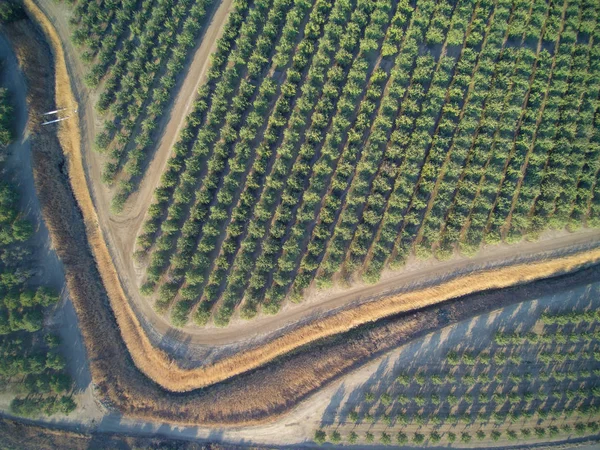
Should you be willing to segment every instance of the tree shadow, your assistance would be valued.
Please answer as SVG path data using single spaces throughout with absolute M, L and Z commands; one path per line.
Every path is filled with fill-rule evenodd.
M 541 313 L 548 312 L 553 314 L 575 310 L 594 310 L 600 307 L 600 283 L 590 283 L 570 290 L 553 293 L 474 317 L 417 339 L 389 353 L 364 383 L 356 386 L 346 385 L 349 394 L 338 408 L 347 415 L 340 414 L 340 423 L 345 422 L 348 412 L 356 409 L 362 418 L 365 413 L 375 411 L 375 422 L 386 412 L 393 419 L 399 412 L 414 417 L 418 414 L 445 417 L 449 414 L 470 415 L 472 423 L 479 413 L 488 414 L 493 424 L 492 412 L 508 415 L 525 408 L 535 411 L 569 408 L 575 409 L 589 404 L 591 400 L 582 398 L 583 393 L 592 388 L 594 378 L 590 376 L 587 380 L 565 379 L 551 387 L 541 378 L 544 372 L 574 372 L 584 369 L 591 374 L 593 369 L 600 366 L 599 362 L 576 359 L 551 364 L 549 368 L 538 360 L 539 345 L 526 342 L 517 348 L 497 344 L 494 339 L 497 333 L 526 333 L 539 326 Z M 472 353 L 475 357 L 482 352 L 488 353 L 492 359 L 489 364 L 478 361 L 471 365 L 452 366 L 445 358 L 450 350 Z M 544 351 L 569 354 L 573 359 L 579 351 L 589 351 L 590 343 L 568 343 L 564 344 L 547 344 Z M 392 406 L 384 408 L 380 403 L 366 404 L 364 400 L 366 391 L 374 392 L 374 385 L 379 395 L 383 392 L 390 393 L 393 399 Z M 446 381 L 435 385 L 431 381 L 433 376 L 445 377 L 453 374 L 461 384 Z M 516 359 L 499 364 L 492 358 L 497 352 Z M 479 402 L 479 393 L 489 397 L 494 392 L 501 395 L 492 401 Z M 393 381 L 402 373 L 408 375 L 408 384 L 404 386 Z M 451 394 L 462 400 L 454 406 L 443 400 Z M 576 331 L 589 331 L 589 325 L 581 324 L 565 329 Z M 529 403 L 522 398 L 527 392 L 540 393 Z M 396 400 L 400 394 L 408 396 L 408 403 L 402 406 Z M 425 396 L 425 406 L 415 405 L 415 399 L 420 395 Z M 557 398 L 552 397 L 552 390 L 570 393 Z M 439 395 L 441 402 L 430 402 L 430 395 Z M 481 382 L 477 377 L 488 375 L 490 382 Z M 475 380 L 472 385 L 465 384 L 466 376 Z M 423 386 L 418 380 L 418 373 L 424 376 Z M 472 400 L 464 401 L 465 394 L 472 395 Z M 557 329 L 550 327 L 546 331 L 551 334 Z M 508 400 L 511 393 L 520 397 Z M 492 378 L 498 373 L 501 379 Z M 463 421 L 459 421 L 457 426 L 463 426 Z
M 344 384 L 342 383 L 338 388 L 331 398 L 329 404 L 325 409 L 322 415 L 321 420 L 321 426 L 332 425 L 335 421 L 338 414 L 338 411 L 342 401 L 346 393 Z

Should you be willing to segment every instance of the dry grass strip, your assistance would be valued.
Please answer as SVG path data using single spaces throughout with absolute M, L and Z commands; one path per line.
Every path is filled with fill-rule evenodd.
M 133 449 L 156 450 L 172 449 L 181 450 L 253 450 L 266 449 L 266 447 L 223 445 L 212 443 L 193 442 L 169 438 L 155 437 L 150 438 L 130 435 L 96 432 L 90 432 L 70 431 L 37 424 L 27 421 L 16 420 L 9 418 L 0 417 L 0 439 L 3 449 L 36 450 L 61 449 L 77 450 L 104 449 Z
M 76 118 L 61 123 L 59 134 L 60 143 L 69 162 L 68 171 L 73 191 L 83 216 L 88 241 L 93 253 L 123 340 L 137 367 L 152 380 L 167 390 L 175 392 L 185 392 L 211 385 L 259 367 L 301 346 L 395 314 L 433 305 L 446 300 L 480 291 L 507 287 L 571 271 L 600 261 L 600 248 L 552 260 L 542 261 L 475 273 L 448 281 L 439 285 L 393 296 L 361 305 L 351 310 L 344 311 L 294 330 L 261 346 L 227 358 L 205 367 L 190 369 L 182 369 L 166 354 L 152 345 L 130 305 L 122 288 L 99 225 L 86 180 L 81 153 L 79 123 Z M 56 31 L 48 19 L 32 0 L 24 0 L 24 4 L 43 30 L 51 45 L 55 59 L 57 108 L 67 107 L 72 108 L 76 103 L 71 87 L 61 43 Z M 85 300 L 72 295 L 76 306 Z
M 600 277 L 600 266 L 594 266 L 563 277 L 553 278 L 511 288 L 474 295 L 388 319 L 315 343 L 277 361 L 210 387 L 183 394 L 168 391 L 150 380 L 135 364 L 125 343 L 92 254 L 87 242 L 85 228 L 63 164 L 64 156 L 53 128 L 33 127 L 32 142 L 34 176 L 44 218 L 49 228 L 53 244 L 64 265 L 68 288 L 77 312 L 88 355 L 96 398 L 130 417 L 142 420 L 217 427 L 260 424 L 279 417 L 318 390 L 352 370 L 390 350 L 443 327 L 513 303 L 573 289 Z M 28 83 L 31 116 L 53 105 L 55 79 L 53 65 L 47 43 L 28 21 L 22 21 L 14 30 L 10 40 L 16 45 Z

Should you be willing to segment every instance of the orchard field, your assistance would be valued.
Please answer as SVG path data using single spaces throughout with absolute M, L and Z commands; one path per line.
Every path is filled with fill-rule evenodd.
M 599 145 L 598 98 L 600 91 L 600 6 L 595 0 L 398 0 L 235 0 L 210 68 L 148 208 L 134 252 L 146 271 L 141 292 L 155 299 L 158 312 L 170 311 L 172 322 L 226 325 L 238 308 L 242 318 L 250 319 L 259 311 L 276 314 L 285 299 L 300 300 L 308 286 L 327 287 L 339 279 L 377 282 L 384 268 L 399 268 L 413 252 L 420 258 L 448 259 L 456 251 L 472 256 L 482 245 L 533 239 L 547 229 L 570 229 L 600 225 Z M 96 108 L 106 117 L 105 127 L 95 145 L 109 156 L 104 179 L 119 186 L 112 203 L 117 214 L 141 176 L 152 145 L 154 128 L 171 96 L 176 78 L 202 29 L 210 0 L 76 1 L 73 39 L 87 49 L 83 55 L 91 64 L 87 82 L 101 91 Z
M 600 331 L 596 285 L 521 304 L 475 318 L 449 331 L 435 333 L 408 346 L 397 356 L 391 355 L 376 368 L 371 369 L 372 375 L 353 390 L 341 385 L 323 414 L 321 425 L 315 432 L 313 439 L 320 443 L 430 446 L 451 445 L 487 448 L 499 445 L 555 440 L 578 439 L 599 434 L 600 384 Z

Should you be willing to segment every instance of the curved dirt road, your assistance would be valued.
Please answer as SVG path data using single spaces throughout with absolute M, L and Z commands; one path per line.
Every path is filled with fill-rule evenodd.
M 373 286 L 357 286 L 350 289 L 324 291 L 311 296 L 301 304 L 286 304 L 281 312 L 275 316 L 261 315 L 249 323 L 234 318 L 231 325 L 223 329 L 214 327 L 202 328 L 189 326 L 179 329 L 172 327 L 166 318 L 158 315 L 146 299 L 139 294 L 136 281 L 138 277 L 132 257 L 134 242 L 153 192 L 190 108 L 209 64 L 209 56 L 227 18 L 231 0 L 223 0 L 214 12 L 203 39 L 195 54 L 172 108 L 158 148 L 138 191 L 129 200 L 123 213 L 115 218 L 109 211 L 111 192 L 100 181 L 102 157 L 92 151 L 95 132 L 99 120 L 94 110 L 94 97 L 82 83 L 85 70 L 69 40 L 68 9 L 52 0 L 38 0 L 39 5 L 52 21 L 62 39 L 75 93 L 80 103 L 80 119 L 82 126 L 84 160 L 88 184 L 98 215 L 101 228 L 107 242 L 121 282 L 136 313 L 153 342 L 162 348 L 176 350 L 184 345 L 187 357 L 194 348 L 201 350 L 208 346 L 230 346 L 252 344 L 268 335 L 292 327 L 300 321 L 305 322 L 346 306 L 427 282 L 444 279 L 454 275 L 479 269 L 550 256 L 561 256 L 580 248 L 600 245 L 600 230 L 585 230 L 575 234 L 550 232 L 545 238 L 533 243 L 526 242 L 512 246 L 485 247 L 478 257 L 467 259 L 458 257 L 446 262 L 415 262 L 403 271 L 386 274 L 381 282 Z
M 599 302 L 600 283 L 592 282 L 549 293 L 526 298 L 523 303 L 514 304 L 464 320 L 420 337 L 406 344 L 375 358 L 328 385 L 301 402 L 283 417 L 267 424 L 247 427 L 230 427 L 215 429 L 199 426 L 178 426 L 138 420 L 111 413 L 95 419 L 79 414 L 54 420 L 49 424 L 47 419 L 25 421 L 31 423 L 86 432 L 129 434 L 137 436 L 166 437 L 199 441 L 217 441 L 225 445 L 264 445 L 268 447 L 313 448 L 318 447 L 311 439 L 315 429 L 334 424 L 337 418 L 348 413 L 348 403 L 363 397 L 366 390 L 377 390 L 380 383 L 384 385 L 397 374 L 398 368 L 410 366 L 417 356 L 427 361 L 438 361 L 450 350 L 475 335 L 485 337 L 482 342 L 493 338 L 502 323 L 534 323 L 540 313 L 549 307 L 554 311 L 566 310 L 582 301 L 597 306 Z M 381 422 L 376 424 L 360 424 L 353 427 L 362 437 L 367 429 L 377 435 L 383 431 L 390 432 L 390 428 Z M 507 442 L 485 442 L 490 447 L 505 446 Z M 344 436 L 346 429 L 342 426 L 340 430 Z

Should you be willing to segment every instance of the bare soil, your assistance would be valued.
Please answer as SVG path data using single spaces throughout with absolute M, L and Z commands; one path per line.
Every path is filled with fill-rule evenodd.
M 40 7 L 52 21 L 61 39 L 75 95 L 80 106 L 80 122 L 82 130 L 82 152 L 87 179 L 100 225 L 125 293 L 153 344 L 177 358 L 192 362 L 202 360 L 206 362 L 256 344 L 260 341 L 282 333 L 299 323 L 321 318 L 325 315 L 344 306 L 354 306 L 375 297 L 424 282 L 444 280 L 454 274 L 465 273 L 471 270 L 508 264 L 538 253 L 551 252 L 555 258 L 563 255 L 562 249 L 591 242 L 600 244 L 600 230 L 587 230 L 574 234 L 563 232 L 548 233 L 535 243 L 525 242 L 517 245 L 485 247 L 476 258 L 457 257 L 447 262 L 413 260 L 403 271 L 385 272 L 380 283 L 370 286 L 357 283 L 350 288 L 339 286 L 329 290 L 310 292 L 301 304 L 287 303 L 279 314 L 274 316 L 262 315 L 249 322 L 237 318 L 227 328 L 187 326 L 180 330 L 172 326 L 167 318 L 156 313 L 149 301 L 141 296 L 138 289 L 141 273 L 132 257 L 135 239 L 142 225 L 145 211 L 152 199 L 152 194 L 195 97 L 198 86 L 202 83 L 209 63 L 209 57 L 226 21 L 231 5 L 229 0 L 220 3 L 191 62 L 180 91 L 173 105 L 156 153 L 138 190 L 129 200 L 122 214 L 114 217 L 109 210 L 111 191 L 100 181 L 102 157 L 92 151 L 94 135 L 100 121 L 93 107 L 95 99 L 82 82 L 85 69 L 77 56 L 79 52 L 70 43 L 69 8 L 52 0 L 36 0 Z
M 574 308 L 599 307 L 600 282 L 594 281 L 581 284 L 546 285 L 536 292 L 541 295 L 537 298 L 530 297 L 531 292 L 516 289 L 511 292 L 517 303 L 458 323 L 421 337 L 377 357 L 333 382 L 299 404 L 279 420 L 259 426 L 215 429 L 198 426 L 173 426 L 150 421 L 130 419 L 114 414 L 108 415 L 96 423 L 92 423 L 84 417 L 78 417 L 70 422 L 60 422 L 53 426 L 72 428 L 78 424 L 84 433 L 121 433 L 139 436 L 160 436 L 183 439 L 192 439 L 223 442 L 241 445 L 264 445 L 293 448 L 314 448 L 319 447 L 310 440 L 316 428 L 323 427 L 329 432 L 337 428 L 344 437 L 353 430 L 362 437 L 366 431 L 371 431 L 377 438 L 383 430 L 395 437 L 395 433 L 382 423 L 355 425 L 331 426 L 335 421 L 347 415 L 357 399 L 362 399 L 367 389 L 380 394 L 399 371 L 408 369 L 416 364 L 435 365 L 450 349 L 455 347 L 482 348 L 488 344 L 497 330 L 512 330 L 518 323 L 524 328 L 536 321 L 537 314 L 547 308 L 554 312 L 565 311 Z M 562 436 L 562 441 L 540 445 L 541 442 L 521 443 L 519 448 L 553 448 L 556 444 L 564 448 L 579 448 L 576 444 L 566 444 Z M 504 441 L 486 441 L 478 446 L 487 448 L 496 447 L 508 448 L 512 445 Z M 363 444 L 352 448 L 384 448 L 383 446 Z M 580 279 L 599 279 L 597 270 L 595 275 L 588 274 Z M 463 424 L 450 431 L 460 434 Z M 477 447 L 474 441 L 471 446 L 461 445 L 457 447 Z M 571 436 L 574 441 L 579 438 Z
M 415 337 L 451 323 L 518 300 L 511 289 L 501 291 L 495 296 L 490 292 L 481 297 L 475 296 L 368 325 L 300 350 L 270 365 L 225 383 L 184 395 L 167 392 L 149 380 L 133 364 L 132 357 L 123 341 L 124 330 L 119 328 L 102 284 L 88 244 L 80 213 L 76 206 L 63 166 L 62 151 L 54 133 L 48 131 L 36 136 L 40 154 L 34 161 L 34 171 L 43 209 L 59 254 L 65 265 L 69 288 L 76 304 L 90 359 L 92 376 L 100 398 L 133 419 L 195 424 L 202 423 L 207 426 L 252 424 L 269 420 L 286 412 L 300 401 L 342 375 L 386 351 Z M 575 282 L 580 283 L 594 274 L 592 267 L 567 278 L 557 278 L 522 287 L 520 292 L 548 287 L 553 289 L 564 288 Z M 52 91 L 52 79 L 36 93 L 46 98 Z M 66 73 L 58 72 L 57 88 L 64 89 Z M 68 153 L 72 165 L 78 154 Z M 63 136 L 64 145 L 69 145 L 69 136 Z M 49 66 L 41 64 L 40 69 L 50 70 Z M 46 74 L 41 81 L 53 75 Z M 73 188 L 82 189 L 81 183 Z

